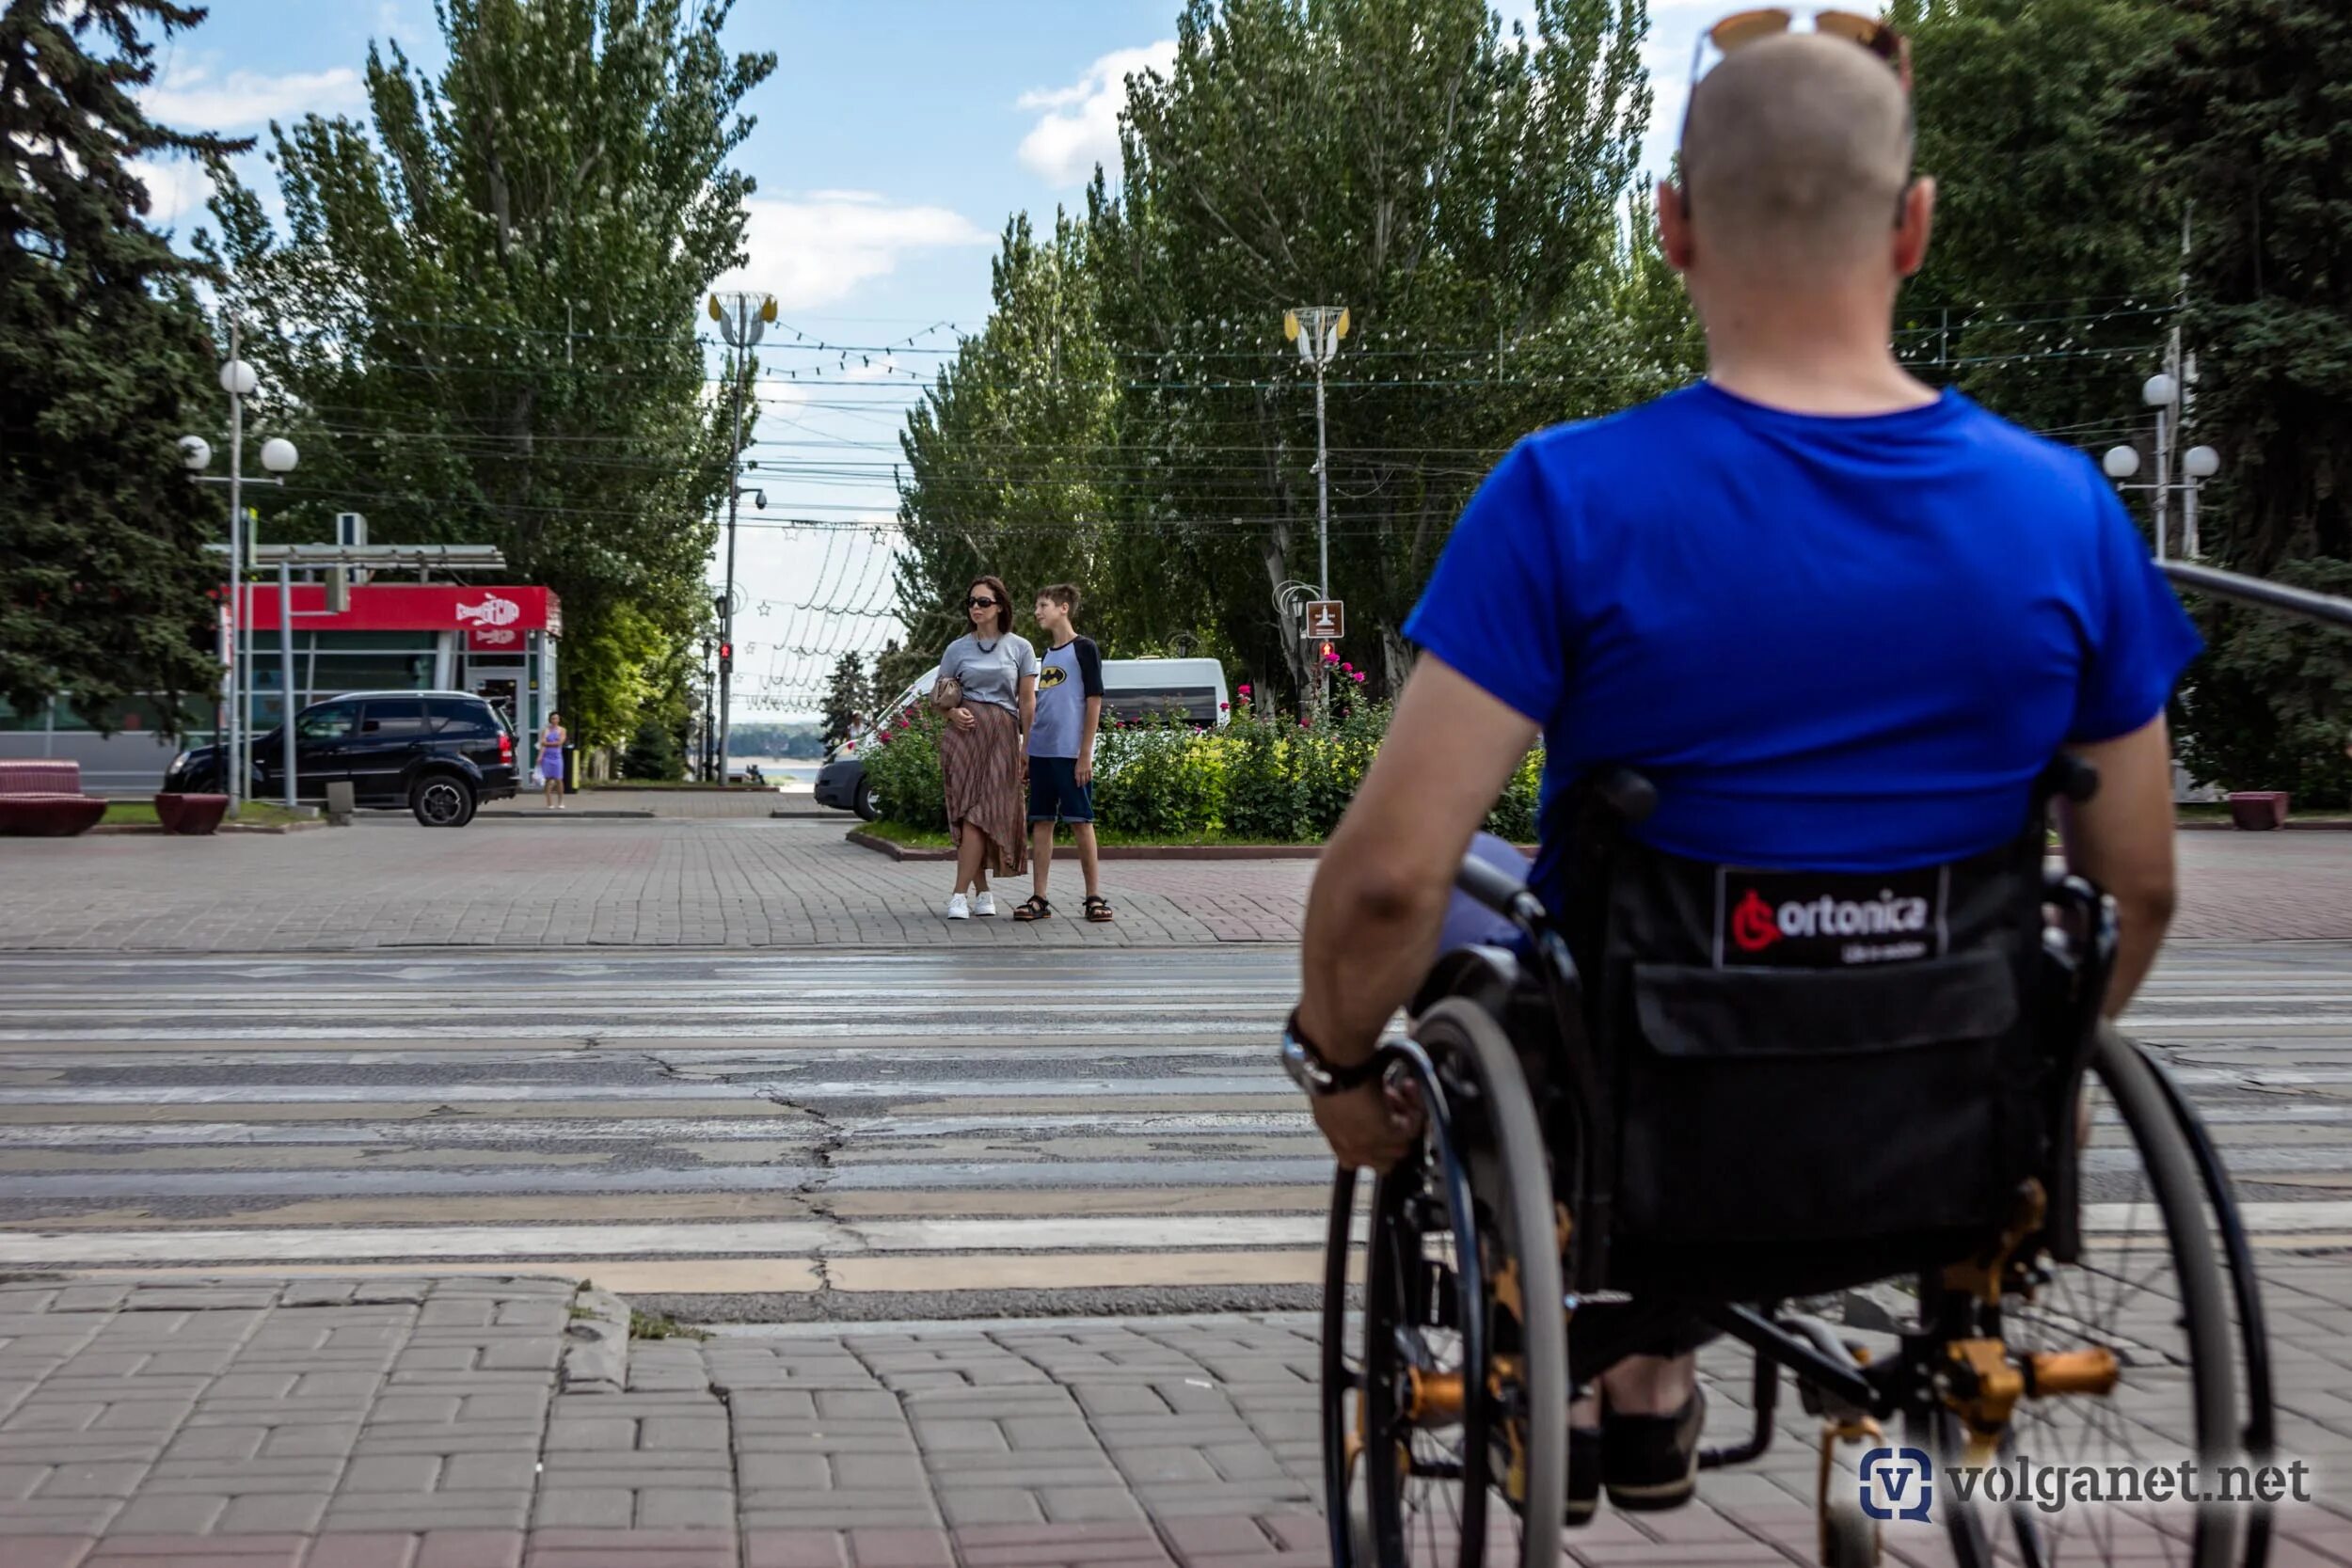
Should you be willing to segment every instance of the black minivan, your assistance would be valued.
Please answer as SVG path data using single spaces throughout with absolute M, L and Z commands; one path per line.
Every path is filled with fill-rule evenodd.
M 500 711 L 481 696 L 451 691 L 368 691 L 348 693 L 303 708 L 295 717 L 297 799 L 322 800 L 329 783 L 349 782 L 359 807 L 408 808 L 425 827 L 460 827 L 471 820 L 478 803 L 516 795 L 516 740 Z M 218 747 L 205 746 L 183 752 L 172 763 L 162 786 L 166 793 L 208 793 L 220 787 Z M 282 734 L 274 729 L 251 741 L 252 796 L 263 800 L 283 796 Z

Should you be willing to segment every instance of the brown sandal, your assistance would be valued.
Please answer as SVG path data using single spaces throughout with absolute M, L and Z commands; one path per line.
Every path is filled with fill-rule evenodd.
M 1020 923 L 1031 923 L 1051 919 L 1053 907 L 1041 895 L 1033 895 L 1013 910 L 1013 919 Z
M 1117 918 L 1107 899 L 1098 895 L 1087 896 L 1083 901 L 1086 919 L 1090 923 L 1111 923 Z

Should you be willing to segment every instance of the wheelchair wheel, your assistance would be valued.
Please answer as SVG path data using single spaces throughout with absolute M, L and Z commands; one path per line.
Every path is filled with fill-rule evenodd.
M 2150 1061 L 2151 1069 L 2190 1148 L 2205 1196 L 2215 1241 L 2230 1283 L 2239 1353 L 2235 1372 L 2243 1412 L 2241 1441 L 2246 1461 L 2256 1465 L 2270 1462 L 2274 1456 L 2276 1438 L 2275 1408 L 2266 1324 L 2252 1246 L 2237 1205 L 2232 1180 L 2215 1141 L 2173 1076 L 2159 1063 Z M 2244 1568 L 2265 1568 L 2275 1507 L 2259 1499 L 2242 1509 L 2245 1520 Z
M 2085 1247 L 2079 1262 L 2034 1269 L 2028 1292 L 2013 1278 L 1997 1312 L 1979 1308 L 1973 1332 L 2000 1342 L 2010 1363 L 2038 1369 L 1989 1451 L 1970 1456 L 1963 1419 L 1947 1406 L 1914 1413 L 1914 1436 L 1936 1455 L 1935 1505 L 1962 1568 L 1988 1568 L 1997 1560 L 2040 1568 L 2130 1562 L 2136 1568 L 2237 1568 L 2243 1507 L 2225 1503 L 2183 1503 L 2151 1493 L 2136 1500 L 2092 1502 L 2071 1495 L 2073 1476 L 2179 1471 L 2184 1460 L 2202 1459 L 2208 1475 L 2235 1453 L 2239 1440 L 2230 1295 L 2218 1262 L 2192 1148 L 2148 1061 L 2122 1037 L 2103 1029 L 2086 1087 L 2093 1134 L 2082 1156 Z M 2066 1466 L 2070 1491 L 2056 1497 L 2037 1495 L 2033 1485 L 2055 1466 Z M 1950 1467 L 1981 1463 L 1971 1497 L 1963 1497 Z
M 1326 1469 L 1335 1568 L 1552 1568 L 1559 1560 L 1566 1471 L 1566 1346 L 1556 1213 L 1546 1156 L 1527 1086 L 1509 1039 L 1485 1011 L 1460 998 L 1432 1006 L 1415 1024 L 1420 1052 L 1406 1054 L 1429 1114 L 1421 1153 L 1379 1180 L 1374 1193 L 1360 1349 L 1352 1353 L 1337 1336 L 1326 1294 Z M 1343 1223 L 1335 1201 L 1332 1238 L 1342 1239 Z

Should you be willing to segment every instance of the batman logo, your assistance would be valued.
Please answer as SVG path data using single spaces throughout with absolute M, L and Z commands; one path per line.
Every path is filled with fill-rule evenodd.
M 1039 679 L 1040 689 L 1048 689 L 1057 687 L 1065 682 L 1068 677 L 1069 673 L 1065 667 L 1057 665 L 1046 665 L 1041 669 Z

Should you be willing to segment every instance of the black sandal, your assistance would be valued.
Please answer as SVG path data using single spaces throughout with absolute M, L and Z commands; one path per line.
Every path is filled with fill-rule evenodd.
M 1030 923 L 1051 919 L 1052 908 L 1049 902 L 1041 895 L 1034 895 L 1013 910 L 1013 917 L 1016 922 Z
M 1116 919 L 1115 913 L 1106 898 L 1097 895 L 1088 896 L 1082 901 L 1087 920 L 1090 923 L 1111 923 Z

